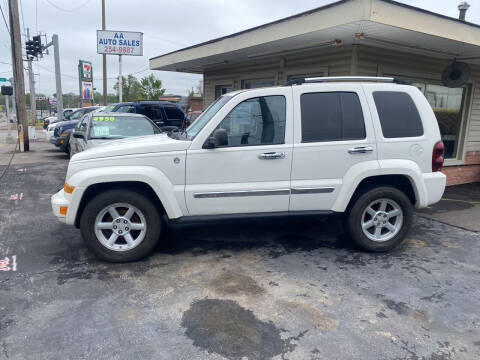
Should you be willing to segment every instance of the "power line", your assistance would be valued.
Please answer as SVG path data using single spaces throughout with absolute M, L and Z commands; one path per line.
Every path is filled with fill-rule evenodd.
M 74 75 L 62 73 L 61 76 L 64 77 L 78 80 L 78 75 Z M 37 63 L 36 65 L 40 68 L 51 73 L 55 73 L 56 72 L 52 70 Z M 134 75 L 150 70 L 149 68 L 145 68 L 145 69 L 134 72 L 133 73 L 125 74 L 126 76 L 130 75 Z M 108 80 L 114 80 L 118 79 L 118 76 L 115 76 L 111 77 L 107 77 Z M 104 79 L 102 78 L 97 78 L 96 80 L 100 81 Z
M 144 36 L 159 40 L 181 46 L 188 46 L 185 44 L 181 43 L 171 40 L 160 37 L 147 34 L 144 34 Z
M 50 4 L 52 6 L 61 11 L 68 12 L 74 12 L 78 10 L 87 5 L 90 1 L 91 0 L 87 0 L 83 3 L 77 7 L 72 9 L 65 9 L 58 6 L 50 0 L 46 0 L 46 2 Z
M 3 19 L 8 32 L 10 35 L 10 31 L 8 26 L 7 23 L 3 10 L 0 4 L 0 10 L 2 14 Z

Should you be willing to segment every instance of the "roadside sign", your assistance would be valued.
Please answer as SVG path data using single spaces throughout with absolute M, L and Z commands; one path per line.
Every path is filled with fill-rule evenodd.
M 143 32 L 119 31 L 97 30 L 97 54 L 124 55 L 143 56 Z
M 45 96 L 36 96 L 36 100 L 39 101 L 46 101 L 47 99 L 47 97 Z
M 82 92 L 82 99 L 87 100 L 92 100 L 94 96 L 93 93 L 93 83 L 90 81 L 83 81 L 81 82 Z
M 7 78 L 0 78 L 0 82 L 7 82 Z
M 83 60 L 79 60 L 79 64 L 80 76 L 81 80 L 85 80 L 92 81 L 93 76 L 92 75 L 92 63 L 88 61 Z
M 50 100 L 49 98 L 49 103 L 52 105 L 56 105 L 57 104 L 57 100 L 55 98 L 51 98 Z

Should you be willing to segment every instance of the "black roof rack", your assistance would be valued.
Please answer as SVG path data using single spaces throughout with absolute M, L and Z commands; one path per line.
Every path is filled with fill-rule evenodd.
M 334 82 L 376 82 L 393 83 L 407 85 L 412 84 L 407 80 L 399 78 L 389 77 L 375 77 L 353 76 L 340 76 L 338 77 L 323 77 L 303 78 L 299 78 L 288 81 L 283 86 L 302 85 L 300 84 L 311 83 Z

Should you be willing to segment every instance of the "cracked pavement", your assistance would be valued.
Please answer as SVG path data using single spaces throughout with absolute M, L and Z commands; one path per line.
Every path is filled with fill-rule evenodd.
M 401 248 L 386 254 L 375 254 L 359 251 L 342 235 L 341 222 L 317 217 L 170 226 L 154 254 L 144 261 L 126 264 L 111 264 L 98 261 L 84 244 L 77 229 L 58 222 L 51 213 L 49 198 L 63 183 L 68 159 L 47 143 L 35 142 L 29 155 L 17 154 L 0 182 L 0 258 L 16 256 L 17 271 L 0 271 L 0 359 L 374 359 L 480 359 L 480 265 L 479 234 L 418 216 L 408 240 Z M 11 195 L 23 193 L 15 201 Z

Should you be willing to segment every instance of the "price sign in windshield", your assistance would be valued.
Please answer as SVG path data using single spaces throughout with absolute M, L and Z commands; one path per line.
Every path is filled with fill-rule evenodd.
M 139 32 L 119 31 L 97 30 L 97 54 L 124 55 L 143 56 L 143 33 Z

